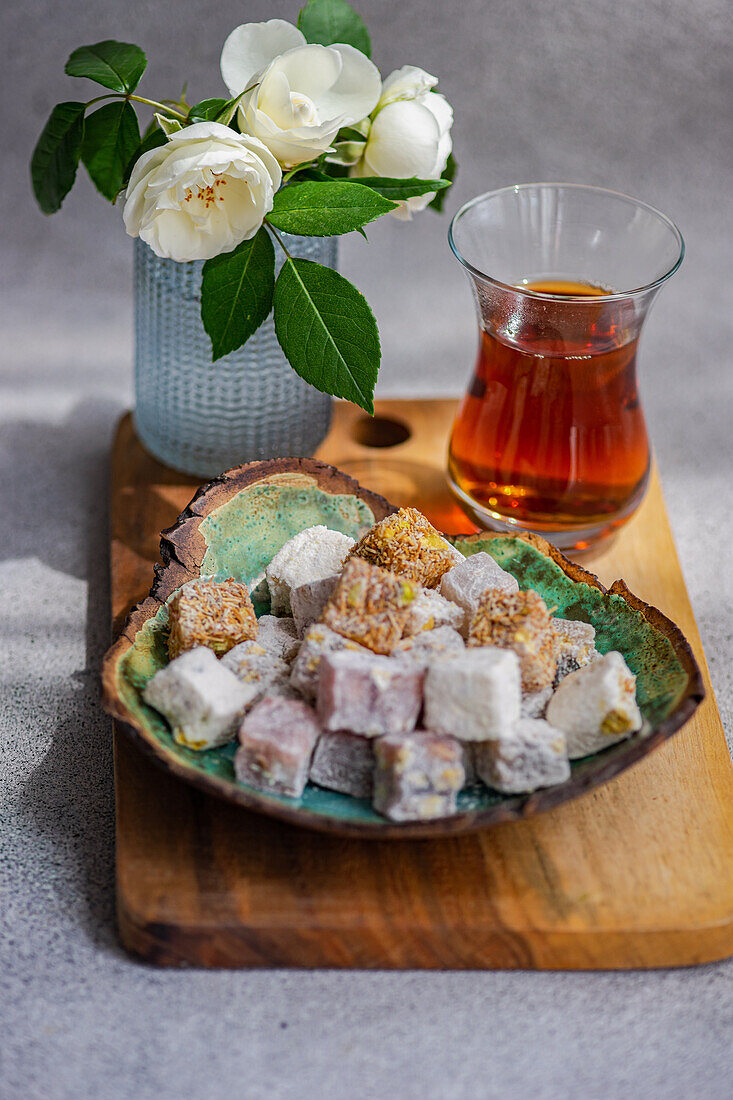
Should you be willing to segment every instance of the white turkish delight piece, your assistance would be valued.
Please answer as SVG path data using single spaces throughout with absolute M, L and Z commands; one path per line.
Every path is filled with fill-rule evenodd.
M 519 587 L 518 583 L 512 575 L 501 568 L 490 554 L 482 551 L 468 557 L 444 574 L 441 580 L 440 595 L 463 608 L 464 616 L 460 629 L 466 634 L 472 617 L 477 609 L 481 597 L 488 589 L 498 589 L 505 592 L 517 592 Z
M 357 643 L 340 635 L 323 624 L 317 623 L 308 628 L 292 667 L 291 676 L 291 685 L 309 699 L 316 699 L 321 660 L 324 654 L 345 650 L 363 653 L 372 652 Z
M 326 603 L 330 598 L 338 582 L 340 574 L 334 573 L 329 576 L 311 581 L 291 589 L 290 596 L 291 608 L 298 635 L 301 639 L 310 625 L 319 620 Z
M 520 717 L 520 670 L 519 659 L 513 651 L 487 647 L 479 647 L 440 657 L 429 664 L 425 680 L 425 726 L 431 730 L 467 741 L 484 741 L 507 735 Z
M 197 647 L 183 653 L 154 675 L 143 690 L 143 697 L 147 703 L 165 716 L 172 728 L 175 741 L 191 749 L 202 750 L 222 745 L 230 740 L 234 734 L 238 720 L 250 700 L 250 692 L 217 658 L 212 650 L 205 647 Z
M 239 730 L 239 746 L 234 759 L 234 769 L 238 781 L 264 791 L 295 798 L 301 797 L 307 781 L 312 753 L 320 732 L 320 726 L 314 709 L 301 701 L 266 695 L 246 716 Z
M 542 719 L 520 719 L 510 735 L 475 746 L 475 762 L 478 775 L 489 786 L 498 791 L 509 794 L 523 793 L 565 782 L 570 775 L 565 734 Z
M 601 750 L 639 730 L 642 725 L 642 716 L 635 699 L 636 681 L 620 652 L 612 651 L 567 675 L 558 686 L 551 699 L 546 712 L 547 721 L 565 732 L 570 759 L 577 759 Z
M 327 654 L 322 658 L 318 685 L 317 709 L 325 730 L 344 730 L 370 737 L 411 731 L 415 726 L 422 706 L 422 692 L 425 673 L 420 663 L 392 659 L 383 655 L 342 651 Z
M 221 660 L 221 664 L 232 672 L 247 689 L 250 695 L 248 707 L 265 694 L 279 694 L 290 689 L 290 666 L 282 659 L 274 655 L 257 642 L 245 642 L 233 648 Z
M 339 572 L 348 553 L 355 544 L 355 540 L 344 534 L 321 525 L 317 525 L 301 531 L 282 546 L 266 568 L 266 574 L 271 596 L 271 610 L 274 615 L 287 615 L 291 612 L 290 599 L 291 590 L 308 582 L 328 577 Z
M 465 773 L 463 761 L 463 748 L 456 739 L 421 730 L 416 730 L 411 733 L 385 736 L 375 741 L 374 748 L 376 761 L 373 804 L 375 810 L 394 821 L 427 820 L 450 816 L 456 812 L 456 795 L 465 784 Z
M 553 687 L 549 686 L 536 691 L 522 694 L 520 709 L 520 717 L 524 719 L 539 719 L 544 717 L 546 709 L 553 692 Z
M 420 589 L 410 605 L 406 623 L 402 633 L 405 638 L 416 635 L 421 632 L 434 630 L 445 626 L 460 629 L 463 623 L 464 612 L 458 605 L 448 600 L 435 590 L 429 589 Z
M 465 649 L 465 644 L 461 635 L 452 626 L 442 626 L 430 630 L 426 630 L 408 638 L 403 639 L 393 650 L 392 656 L 419 661 L 426 665 L 433 659 L 443 654 L 454 653 Z
M 294 619 L 289 617 L 279 617 L 271 615 L 262 615 L 258 621 L 258 631 L 255 640 L 272 655 L 288 662 L 292 661 L 297 654 L 300 646 L 300 640 Z
M 551 623 L 556 661 L 555 686 L 567 675 L 597 658 L 599 654 L 595 647 L 595 629 L 592 624 L 577 620 L 566 620 L 555 617 L 551 619 Z
M 340 730 L 336 731 L 324 730 L 317 744 L 311 764 L 310 781 L 322 787 L 359 798 L 371 798 L 373 786 L 374 760 L 374 739 Z

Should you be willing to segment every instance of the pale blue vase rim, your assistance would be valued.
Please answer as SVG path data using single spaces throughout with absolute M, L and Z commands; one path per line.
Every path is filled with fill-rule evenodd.
M 575 183 L 542 181 L 534 183 L 514 184 L 477 195 L 462 205 L 453 217 L 449 226 L 448 237 L 450 248 L 463 267 L 472 275 L 500 289 L 530 298 L 587 304 L 594 301 L 586 296 L 576 296 L 535 291 L 521 285 L 506 283 L 474 266 L 462 253 L 455 241 L 455 228 L 462 217 L 480 204 L 503 195 L 542 189 L 560 189 L 581 191 L 628 202 L 656 218 L 671 231 L 677 242 L 678 252 L 676 260 L 663 274 L 644 285 L 603 295 L 604 302 L 633 298 L 656 290 L 678 270 L 685 256 L 685 241 L 679 228 L 668 216 L 652 205 L 620 191 L 598 186 Z

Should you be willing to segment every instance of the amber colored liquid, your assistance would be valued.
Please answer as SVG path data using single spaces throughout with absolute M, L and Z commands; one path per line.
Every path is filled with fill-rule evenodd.
M 578 533 L 578 540 L 566 539 L 562 545 L 579 545 L 608 533 L 630 515 L 642 498 L 649 473 L 649 445 L 643 413 L 637 393 L 636 366 L 636 338 L 624 339 L 632 321 L 629 301 L 604 301 L 605 290 L 583 284 L 559 280 L 528 283 L 526 289 L 558 295 L 598 299 L 598 306 L 549 300 L 531 308 L 528 322 L 519 311 L 511 324 L 511 341 L 483 330 L 473 378 L 454 425 L 449 454 L 449 471 L 462 499 L 464 493 L 478 506 L 474 515 L 540 531 Z

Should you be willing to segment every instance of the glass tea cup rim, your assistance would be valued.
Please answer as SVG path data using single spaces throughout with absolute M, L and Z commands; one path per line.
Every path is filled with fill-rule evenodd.
M 589 304 L 588 295 L 557 294 L 533 290 L 521 285 L 506 283 L 490 275 L 471 264 L 461 252 L 455 241 L 454 229 L 461 218 L 475 206 L 484 201 L 507 193 L 549 188 L 579 190 L 625 200 L 655 216 L 670 229 L 678 241 L 679 253 L 675 262 L 665 273 L 647 284 L 627 290 L 604 293 L 603 298 L 605 302 L 630 298 L 656 289 L 672 276 L 681 265 L 685 254 L 685 243 L 681 231 L 669 217 L 650 204 L 619 191 L 598 186 L 574 183 L 545 181 L 535 183 L 515 184 L 480 194 L 464 203 L 452 218 L 448 233 L 449 244 L 453 253 L 464 268 L 479 278 L 501 289 L 536 299 Z

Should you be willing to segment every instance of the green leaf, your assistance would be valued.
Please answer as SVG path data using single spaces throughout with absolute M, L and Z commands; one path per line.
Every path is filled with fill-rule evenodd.
M 263 226 L 252 239 L 243 242 L 233 251 L 208 260 L 204 263 L 201 290 L 201 314 L 204 327 L 212 342 L 213 361 L 241 347 L 267 317 L 272 307 L 274 284 L 274 248 L 268 232 Z
M 90 79 L 116 92 L 128 94 L 134 91 L 146 67 L 147 61 L 145 53 L 136 45 L 108 40 L 93 45 L 83 46 L 73 52 L 66 63 L 65 72 L 70 76 Z
M 308 181 L 290 184 L 275 195 L 273 208 L 267 219 L 279 229 L 288 233 L 307 236 L 326 236 L 339 235 L 356 230 L 393 209 L 396 204 L 357 182 L 337 181 L 323 182 Z
M 359 183 L 372 189 L 381 195 L 392 200 L 405 199 L 433 192 L 438 192 L 450 186 L 449 181 L 440 179 L 434 180 L 425 180 L 414 177 L 405 179 L 380 177 L 358 177 Z
M 323 392 L 353 401 L 369 413 L 373 413 L 373 393 L 379 369 L 381 355 L 378 328 L 371 310 L 362 294 L 339 273 L 308 260 L 287 258 L 275 285 L 274 304 L 274 323 L 280 345 L 293 368 L 304 380 Z
M 443 179 L 446 183 L 446 186 L 438 192 L 428 205 L 428 208 L 432 209 L 439 213 L 443 212 L 443 205 L 449 188 L 455 179 L 457 172 L 457 164 L 452 153 L 449 154 L 446 166 L 442 174 Z
M 82 153 L 82 159 L 93 182 L 103 196 L 112 202 L 123 187 L 127 167 L 140 144 L 140 137 L 137 117 L 131 104 L 126 101 L 116 101 L 104 105 L 87 118 Z
M 154 116 L 158 126 L 167 137 L 171 137 L 175 133 L 180 132 L 183 128 L 182 122 L 178 119 L 167 116 L 157 111 Z
M 74 183 L 84 134 L 84 120 L 85 104 L 76 102 L 64 102 L 55 106 L 34 150 L 31 161 L 31 180 L 35 197 L 42 211 L 47 215 L 57 211 Z
M 188 116 L 189 122 L 214 121 L 227 105 L 228 101 L 222 98 L 214 98 L 201 101 L 190 108 Z
M 130 159 L 126 167 L 121 187 L 126 188 L 133 170 L 134 166 L 143 154 L 166 144 L 167 138 L 164 132 L 159 128 L 155 127 L 147 132 Z
M 299 14 L 297 24 L 308 42 L 327 46 L 336 43 L 342 43 L 351 45 L 369 57 L 371 56 L 371 44 L 369 34 L 363 21 L 356 11 L 344 0 L 309 0 Z

